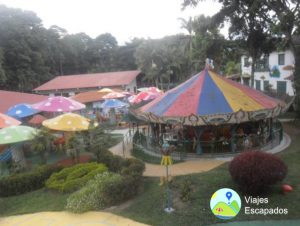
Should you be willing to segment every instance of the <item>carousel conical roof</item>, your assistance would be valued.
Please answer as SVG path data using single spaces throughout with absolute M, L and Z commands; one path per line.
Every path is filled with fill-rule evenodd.
M 278 116 L 285 106 L 284 102 L 270 97 L 259 91 L 253 89 L 249 87 L 225 78 L 210 70 L 205 69 L 180 85 L 170 90 L 160 97 L 144 106 L 134 113 L 135 115 L 148 121 L 163 123 L 166 122 L 176 122 L 189 125 L 198 125 L 228 123 L 239 123 L 243 121 L 255 120 Z

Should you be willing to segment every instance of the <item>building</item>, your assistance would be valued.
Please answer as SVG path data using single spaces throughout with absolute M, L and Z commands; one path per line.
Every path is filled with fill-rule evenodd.
M 40 94 L 52 95 L 51 96 L 55 95 L 72 96 L 77 94 L 77 93 L 89 91 L 98 90 L 102 88 L 114 88 L 131 92 L 136 92 L 137 88 L 137 77 L 142 73 L 137 70 L 136 71 L 132 71 L 110 72 L 104 73 L 84 74 L 76 75 L 58 76 L 42 85 L 33 90 Z
M 19 104 L 23 103 L 32 104 L 37 103 L 46 99 L 47 99 L 47 96 L 40 95 L 34 94 L 25 93 L 9 91 L 0 90 L 0 112 L 3 113 L 7 112 L 8 109 L 13 106 Z
M 265 91 L 273 90 L 277 92 L 277 94 L 287 94 L 290 96 L 294 96 L 295 92 L 293 86 L 293 73 L 295 62 L 293 53 L 289 50 L 284 50 L 286 51 L 273 52 L 268 55 L 262 56 L 258 61 L 255 67 L 254 76 L 254 88 L 258 90 Z M 245 55 L 241 57 L 241 72 L 242 70 L 241 83 L 243 84 L 250 85 L 251 65 L 251 59 Z

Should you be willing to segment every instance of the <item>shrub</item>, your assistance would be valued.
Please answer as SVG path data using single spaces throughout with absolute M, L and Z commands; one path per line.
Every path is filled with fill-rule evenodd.
M 123 175 L 127 175 L 136 177 L 140 177 L 142 176 L 145 169 L 145 164 L 141 160 L 132 158 L 129 158 L 124 161 L 123 167 L 121 171 L 122 176 Z
M 114 156 L 109 152 L 101 156 L 101 161 L 108 165 L 109 169 L 115 172 L 120 172 L 122 175 L 109 172 L 104 173 L 96 175 L 94 179 L 89 181 L 89 183 L 78 191 L 72 194 L 68 199 L 66 209 L 73 212 L 85 212 L 85 211 L 101 209 L 109 206 L 117 204 L 130 198 L 137 194 L 141 186 L 142 176 L 145 166 L 143 162 L 137 159 L 123 159 L 118 156 Z
M 86 184 L 86 182 L 87 182 L 95 177 L 95 175 L 103 173 L 103 172 L 107 171 L 107 167 L 103 164 L 99 164 L 94 162 L 94 163 L 77 164 L 77 165 L 70 167 L 64 169 L 57 173 L 54 173 L 46 182 L 46 187 L 50 189 L 54 189 L 58 190 L 62 192 L 69 192 L 74 191 L 80 188 Z
M 234 181 L 239 185 L 241 190 L 246 193 L 251 194 L 257 194 L 261 193 L 265 191 L 272 185 L 284 179 L 287 173 L 287 167 L 281 159 L 274 155 L 262 152 L 256 151 L 249 151 L 241 154 L 235 157 L 231 162 L 229 166 L 229 171 Z
M 119 172 L 121 171 L 124 160 L 124 159 L 119 156 L 113 155 L 110 151 L 104 150 L 106 151 L 102 151 L 102 153 L 98 158 L 98 162 L 102 163 L 106 165 L 110 171 L 115 172 Z
M 16 174 L 1 179 L 0 182 L 0 196 L 5 197 L 5 196 L 9 196 L 21 194 L 31 191 L 36 190 L 41 188 L 45 186 L 45 181 L 49 178 L 51 174 L 58 171 L 62 169 L 62 167 L 58 166 L 40 166 L 29 172 Z
M 105 172 L 106 173 L 96 175 L 94 179 L 89 182 L 86 186 L 71 195 L 70 196 L 67 201 L 66 209 L 72 212 L 78 213 L 93 210 L 101 209 L 111 204 L 109 199 L 107 199 L 103 193 L 104 190 L 107 191 L 111 185 L 120 184 L 122 180 L 121 176 L 113 173 Z M 113 194 L 116 195 L 118 194 Z

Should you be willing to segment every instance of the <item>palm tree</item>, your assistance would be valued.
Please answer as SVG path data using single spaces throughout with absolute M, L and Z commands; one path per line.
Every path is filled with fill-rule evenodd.
M 55 137 L 51 134 L 49 130 L 45 128 L 43 128 L 39 130 L 39 131 L 31 142 L 30 145 L 33 151 L 39 154 L 41 159 L 41 163 L 44 164 L 48 163 L 47 162 L 47 156 L 46 158 L 47 153 L 51 150 L 52 142 L 54 141 Z
M 193 21 L 192 17 L 188 17 L 190 18 L 187 20 L 183 18 L 179 18 L 177 19 L 181 21 L 181 28 L 186 30 L 187 31 L 189 36 L 188 47 L 188 54 L 190 61 L 192 60 L 193 44 L 193 25 L 194 21 Z

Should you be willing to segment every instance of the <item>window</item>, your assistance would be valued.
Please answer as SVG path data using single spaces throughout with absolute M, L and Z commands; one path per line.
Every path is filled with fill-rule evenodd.
M 264 90 L 265 91 L 269 90 L 270 86 L 269 88 L 269 81 L 268 80 L 264 80 L 263 82 Z
M 269 71 L 269 61 L 268 56 L 264 56 L 262 59 L 258 59 L 255 65 L 255 71 L 258 72 L 264 72 Z
M 244 67 L 249 67 L 250 65 L 249 59 L 250 58 L 246 57 L 244 59 Z
M 243 84 L 247 86 L 249 86 L 249 82 L 251 80 L 248 78 L 243 78 Z
M 259 80 L 255 80 L 256 86 L 256 90 L 261 90 L 261 81 Z
M 278 54 L 278 65 L 285 65 L 285 54 Z
M 285 81 L 277 81 L 277 93 L 280 94 L 285 94 L 286 93 L 287 85 L 286 86 L 287 82 Z

